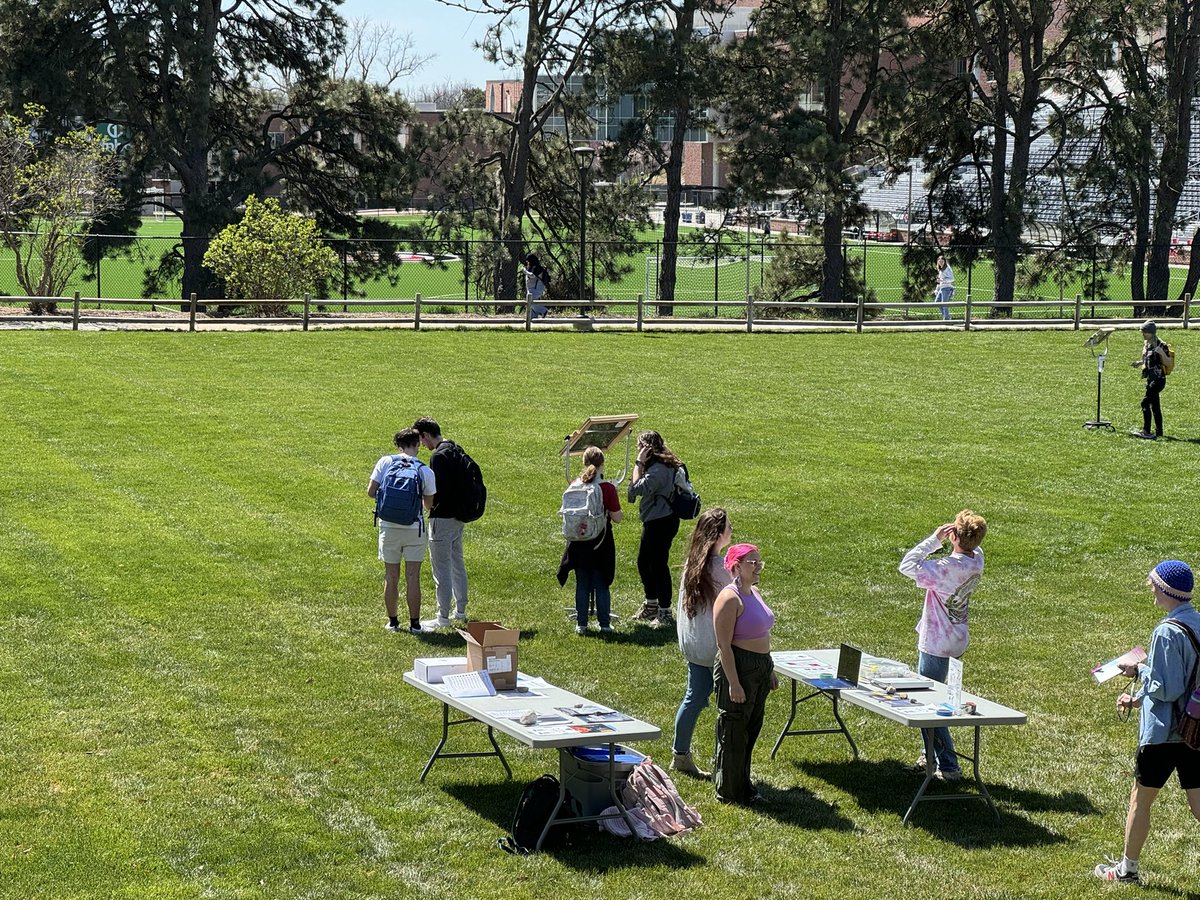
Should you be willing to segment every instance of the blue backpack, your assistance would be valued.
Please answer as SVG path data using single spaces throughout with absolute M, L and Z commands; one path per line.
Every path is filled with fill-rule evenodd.
M 402 455 L 395 455 L 382 476 L 382 481 L 376 496 L 375 518 L 391 523 L 408 526 L 422 521 L 423 483 L 418 460 Z

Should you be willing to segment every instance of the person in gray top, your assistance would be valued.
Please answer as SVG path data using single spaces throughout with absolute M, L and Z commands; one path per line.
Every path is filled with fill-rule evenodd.
M 645 600 L 634 619 L 647 622 L 653 626 L 670 623 L 673 592 L 669 562 L 671 546 L 679 528 L 680 520 L 672 508 L 670 500 L 675 488 L 675 474 L 683 464 L 667 446 L 658 432 L 646 431 L 638 437 L 638 454 L 627 491 L 627 502 L 639 504 L 639 516 L 643 526 L 637 561 L 637 568 L 643 585 Z
M 675 720 L 672 769 L 700 778 L 710 778 L 711 774 L 700 769 L 695 763 L 691 749 L 692 739 L 699 715 L 708 705 L 714 687 L 713 670 L 717 647 L 713 618 L 713 605 L 717 594 L 732 582 L 732 575 L 724 568 L 722 554 L 732 540 L 731 522 L 725 509 L 716 507 L 701 514 L 692 533 L 687 558 L 681 578 L 677 615 L 677 630 L 680 650 L 687 662 L 688 673 L 686 690 Z M 711 736 L 710 747 L 715 744 L 715 731 Z

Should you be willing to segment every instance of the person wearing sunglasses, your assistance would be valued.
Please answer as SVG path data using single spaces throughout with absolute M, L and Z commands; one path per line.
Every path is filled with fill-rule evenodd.
M 718 699 L 717 748 L 713 780 L 718 801 L 748 805 L 761 799 L 751 780 L 751 761 L 753 750 L 762 728 L 767 695 L 778 686 L 770 651 L 770 633 L 776 617 L 765 602 L 758 587 L 764 564 L 758 548 L 754 544 L 740 543 L 731 546 L 725 554 L 724 566 L 733 578 L 732 583 L 718 594 L 714 604 L 714 628 L 717 645 L 714 679 Z
M 717 594 L 731 583 L 732 576 L 723 566 L 722 554 L 731 542 L 732 532 L 729 516 L 724 509 L 717 507 L 701 513 L 692 534 L 681 579 L 676 620 L 679 646 L 687 664 L 687 686 L 675 720 L 672 769 L 694 777 L 706 779 L 712 776 L 696 765 L 692 752 L 692 740 L 699 715 L 708 705 L 713 689 L 713 668 L 717 650 L 713 619 L 713 607 Z

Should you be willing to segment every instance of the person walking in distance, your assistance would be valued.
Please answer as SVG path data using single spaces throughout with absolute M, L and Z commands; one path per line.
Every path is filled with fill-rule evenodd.
M 395 434 L 393 442 L 400 453 L 380 458 L 371 472 L 366 495 L 376 500 L 379 558 L 385 565 L 384 603 L 388 619 L 387 630 L 400 631 L 398 616 L 398 586 L 401 561 L 405 567 L 406 596 L 409 618 L 409 632 L 421 633 L 420 615 L 421 597 L 420 573 L 428 538 L 424 514 L 431 507 L 436 489 L 436 478 L 432 470 L 417 458 L 419 435 L 414 429 L 408 429 Z M 388 515 L 401 521 L 388 521 Z
M 643 525 L 636 565 L 643 585 L 645 601 L 633 618 L 654 625 L 671 622 L 672 587 L 669 561 L 671 546 L 679 528 L 680 520 L 670 504 L 675 488 L 675 474 L 683 464 L 667 446 L 658 432 L 646 431 L 638 437 L 638 454 L 627 491 L 627 502 L 639 504 L 639 516 Z
M 1145 662 L 1120 666 L 1123 673 L 1135 683 L 1117 699 L 1118 710 L 1140 709 L 1138 745 L 1134 769 L 1134 778 L 1125 827 L 1122 859 L 1108 859 L 1093 869 L 1095 877 L 1112 882 L 1140 883 L 1139 858 L 1150 831 L 1151 807 L 1174 770 L 1194 818 L 1200 821 L 1200 752 L 1183 743 L 1179 731 L 1181 713 L 1193 702 L 1200 651 L 1200 615 L 1191 602 L 1195 579 L 1189 565 L 1175 559 L 1160 562 L 1147 577 L 1155 605 L 1166 614 L 1152 633 L 1149 652 Z
M 954 274 L 944 255 L 939 255 L 936 260 L 937 276 L 935 292 L 935 301 L 939 306 L 942 319 L 948 321 L 950 318 L 949 303 L 953 298 L 955 290 L 954 283 Z
M 429 539 L 431 564 L 438 610 L 437 617 L 422 624 L 426 627 L 435 628 L 449 627 L 454 622 L 465 623 L 467 619 L 468 582 L 463 553 L 464 525 L 482 515 L 486 493 L 473 460 L 457 445 L 443 436 L 439 425 L 433 418 L 423 417 L 412 426 L 419 433 L 422 446 L 431 451 L 429 466 L 436 478 L 437 490 L 429 515 Z
M 524 270 L 526 286 L 526 299 L 530 307 L 530 313 L 532 318 L 544 318 L 548 311 L 547 307 L 538 301 L 543 299 L 549 285 L 549 274 L 546 268 L 542 266 L 536 254 L 528 254 Z
M 1156 323 L 1148 320 L 1142 325 L 1141 332 L 1144 340 L 1142 355 L 1130 365 L 1140 368 L 1142 377 L 1146 382 L 1145 396 L 1141 402 L 1143 425 L 1142 430 L 1133 432 L 1135 437 L 1151 440 L 1155 440 L 1163 436 L 1163 427 L 1160 395 L 1166 385 L 1167 346 L 1158 338 Z M 1151 431 L 1152 417 L 1154 430 Z

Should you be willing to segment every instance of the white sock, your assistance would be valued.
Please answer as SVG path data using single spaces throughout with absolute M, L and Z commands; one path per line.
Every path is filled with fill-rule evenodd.
M 1120 871 L 1124 874 L 1138 873 L 1138 861 L 1135 859 L 1131 859 L 1126 856 L 1123 856 L 1120 865 Z

